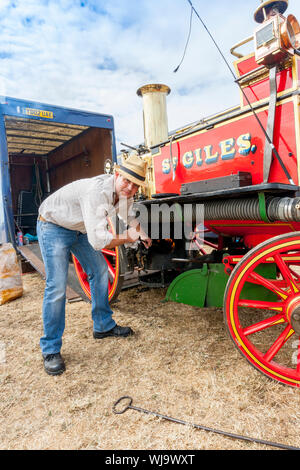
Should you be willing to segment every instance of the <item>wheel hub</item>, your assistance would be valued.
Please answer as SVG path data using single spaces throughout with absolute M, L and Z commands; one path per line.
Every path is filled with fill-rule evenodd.
M 287 307 L 286 312 L 286 316 L 288 321 L 296 333 L 300 335 L 300 295 L 299 295 L 292 300 Z
M 300 307 L 298 307 L 298 308 L 294 310 L 291 316 L 291 323 L 292 327 L 296 333 L 300 335 Z

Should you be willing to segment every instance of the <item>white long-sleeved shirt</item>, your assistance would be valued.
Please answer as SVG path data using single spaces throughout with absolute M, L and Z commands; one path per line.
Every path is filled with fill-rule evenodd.
M 86 233 L 88 238 L 89 242 L 95 250 L 101 250 L 111 242 L 113 236 L 108 227 L 107 217 L 112 219 L 117 213 L 122 218 L 126 225 L 136 217 L 132 207 L 133 203 L 133 199 L 122 198 L 114 205 L 115 194 L 114 190 L 115 184 L 115 180 L 114 175 L 105 175 L 107 174 L 85 179 L 81 179 L 66 185 L 55 192 L 43 201 L 39 209 L 39 214 L 47 221 L 63 227 L 67 229 Z

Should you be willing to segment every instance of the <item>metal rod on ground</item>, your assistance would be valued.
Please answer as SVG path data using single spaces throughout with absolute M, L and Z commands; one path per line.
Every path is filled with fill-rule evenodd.
M 129 396 L 122 396 L 115 402 L 112 409 L 115 414 L 123 414 L 129 409 L 151 415 L 179 424 L 188 425 L 194 428 L 222 435 L 234 439 L 246 441 L 260 444 L 287 450 L 300 450 L 300 448 L 287 445 L 264 440 L 258 438 L 254 438 L 237 434 L 232 433 L 196 424 L 187 422 L 182 420 L 170 417 L 162 414 L 137 407 L 132 405 L 133 399 Z M 129 402 L 124 408 L 119 411 L 117 409 L 117 405 L 119 405 L 122 400 L 129 400 Z

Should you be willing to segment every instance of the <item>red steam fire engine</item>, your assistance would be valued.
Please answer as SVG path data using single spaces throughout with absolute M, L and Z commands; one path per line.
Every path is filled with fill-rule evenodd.
M 136 206 L 146 208 L 149 216 L 146 225 L 156 224 L 163 231 L 163 221 L 159 213 L 155 222 L 153 207 L 163 204 L 174 209 L 171 231 L 168 237 L 160 236 L 154 240 L 151 249 L 140 248 L 136 251 L 119 249 L 105 253 L 111 275 L 110 288 L 111 300 L 117 294 L 125 271 L 136 267 L 157 274 L 152 280 L 157 285 L 168 285 L 167 300 L 203 307 L 208 306 L 223 307 L 225 323 L 235 345 L 252 365 L 270 378 L 295 387 L 300 387 L 300 143 L 299 85 L 300 69 L 300 27 L 294 15 L 284 16 L 289 0 L 275 1 L 261 1 L 253 17 L 258 24 L 253 37 L 234 46 L 231 51 L 235 57 L 236 81 L 240 90 L 240 106 L 203 120 L 170 135 L 167 130 L 165 104 L 169 89 L 166 85 L 147 85 L 137 90 L 144 103 L 145 147 L 138 150 L 148 162 L 149 190 L 140 194 Z M 186 240 L 174 238 L 175 221 L 184 224 L 183 208 L 186 204 L 190 206 L 193 236 L 188 247 Z M 254 53 L 244 56 L 237 52 L 238 47 L 251 40 L 254 42 Z M 78 264 L 77 273 L 84 289 L 89 296 L 88 281 Z M 196 205 L 203 207 L 203 228 L 196 225 Z M 151 281 L 150 274 L 140 279 L 144 282 Z M 181 218 L 175 218 L 176 207 Z

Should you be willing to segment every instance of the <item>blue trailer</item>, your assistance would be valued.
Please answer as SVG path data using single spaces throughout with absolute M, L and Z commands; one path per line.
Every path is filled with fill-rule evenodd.
M 1 166 L 0 185 L 0 243 L 10 242 L 17 246 L 16 235 L 18 231 L 35 237 L 35 225 L 39 203 L 52 192 L 65 184 L 80 178 L 90 177 L 104 172 L 104 167 L 107 160 L 116 162 L 116 150 L 114 126 L 114 121 L 111 115 L 100 114 L 12 98 L 0 97 L 0 162 Z
M 114 121 L 111 115 L 101 114 L 0 96 L 0 244 L 11 242 L 20 256 L 23 271 L 35 269 L 44 277 L 45 271 L 36 235 L 36 223 L 39 205 L 50 194 L 66 184 L 81 178 L 87 178 L 110 171 L 117 158 L 114 125 Z M 72 260 L 70 261 L 67 295 L 67 300 L 72 301 L 82 298 L 87 299 L 78 281 Z

